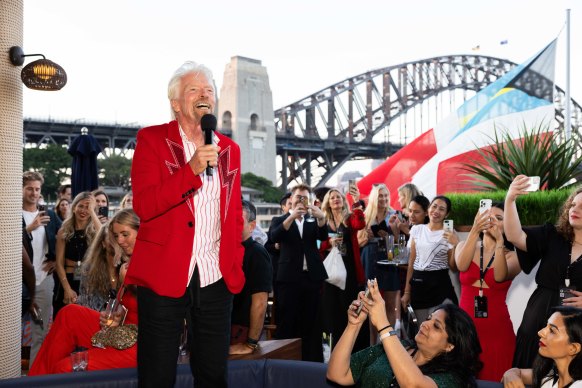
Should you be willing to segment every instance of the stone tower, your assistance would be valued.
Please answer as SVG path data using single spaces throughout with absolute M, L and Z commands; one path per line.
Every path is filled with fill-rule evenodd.
M 276 145 L 272 96 L 267 71 L 265 67 L 261 65 L 261 61 L 240 56 L 234 56 L 225 68 L 223 82 L 219 97 L 218 110 L 219 128 L 227 131 L 232 130 L 232 139 L 240 146 L 241 154 L 242 173 L 251 172 L 256 175 L 268 179 L 276 185 Z

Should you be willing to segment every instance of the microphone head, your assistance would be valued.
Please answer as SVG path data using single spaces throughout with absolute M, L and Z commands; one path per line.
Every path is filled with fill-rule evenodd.
M 213 131 L 216 130 L 217 124 L 217 119 L 214 115 L 210 114 L 205 114 L 201 119 L 201 126 L 202 130 L 206 130 L 208 129 Z

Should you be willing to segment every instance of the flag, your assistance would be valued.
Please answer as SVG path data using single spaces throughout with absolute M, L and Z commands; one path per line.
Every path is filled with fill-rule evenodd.
M 519 128 L 534 128 L 544 122 L 550 122 L 555 115 L 553 101 L 556 39 L 541 51 L 522 64 L 515 67 L 503 76 L 480 91 L 450 115 L 435 126 L 404 147 L 358 182 L 358 186 L 363 197 L 370 193 L 372 183 L 385 183 L 390 190 L 391 206 L 398 209 L 398 187 L 405 183 L 411 182 L 418 186 L 427 197 L 431 198 L 438 193 L 472 191 L 471 185 L 465 181 L 463 163 L 479 161 L 480 157 L 475 148 L 487 149 L 493 142 L 495 127 L 507 130 L 514 139 L 519 139 Z

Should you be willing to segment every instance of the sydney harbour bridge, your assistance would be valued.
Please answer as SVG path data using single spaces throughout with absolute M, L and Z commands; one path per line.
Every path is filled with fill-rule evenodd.
M 304 182 L 314 186 L 323 184 L 348 161 L 362 159 L 385 159 L 445 117 L 460 104 L 516 66 L 513 62 L 493 57 L 470 55 L 452 55 L 425 59 L 368 71 L 333 84 L 289 105 L 275 110 L 276 152 L 280 160 L 279 182 L 283 188 L 292 182 Z M 136 124 L 124 124 L 90 123 L 83 120 L 65 121 L 24 119 L 24 141 L 25 146 L 36 146 L 47 143 L 68 144 L 80 133 L 82 127 L 87 127 L 90 133 L 101 143 L 107 154 L 118 153 L 130 156 L 135 144 L 136 131 L 141 127 Z M 555 85 L 554 102 L 556 112 L 554 126 L 562 138 L 564 133 L 565 92 Z M 581 139 L 582 107 L 572 99 L 571 136 Z M 578 141 L 578 147 L 582 147 L 582 142 Z

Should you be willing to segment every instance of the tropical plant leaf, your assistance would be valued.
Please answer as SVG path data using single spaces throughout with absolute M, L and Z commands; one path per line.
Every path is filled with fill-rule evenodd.
M 576 176 L 577 170 L 582 162 L 582 155 L 577 158 L 575 143 L 573 139 L 559 143 L 557 135 L 549 130 L 549 124 L 543 122 L 529 130 L 525 123 L 518 131 L 519 139 L 515 140 L 508 129 L 500 129 L 494 124 L 493 136 L 489 136 L 492 145 L 487 148 L 483 149 L 476 146 L 480 160 L 474 159 L 463 165 L 463 169 L 469 172 L 465 181 L 469 182 L 476 189 L 489 191 L 500 190 L 507 190 L 515 176 L 521 174 L 529 176 L 540 176 L 540 187 L 545 190 L 557 189 L 571 185 L 572 178 Z

